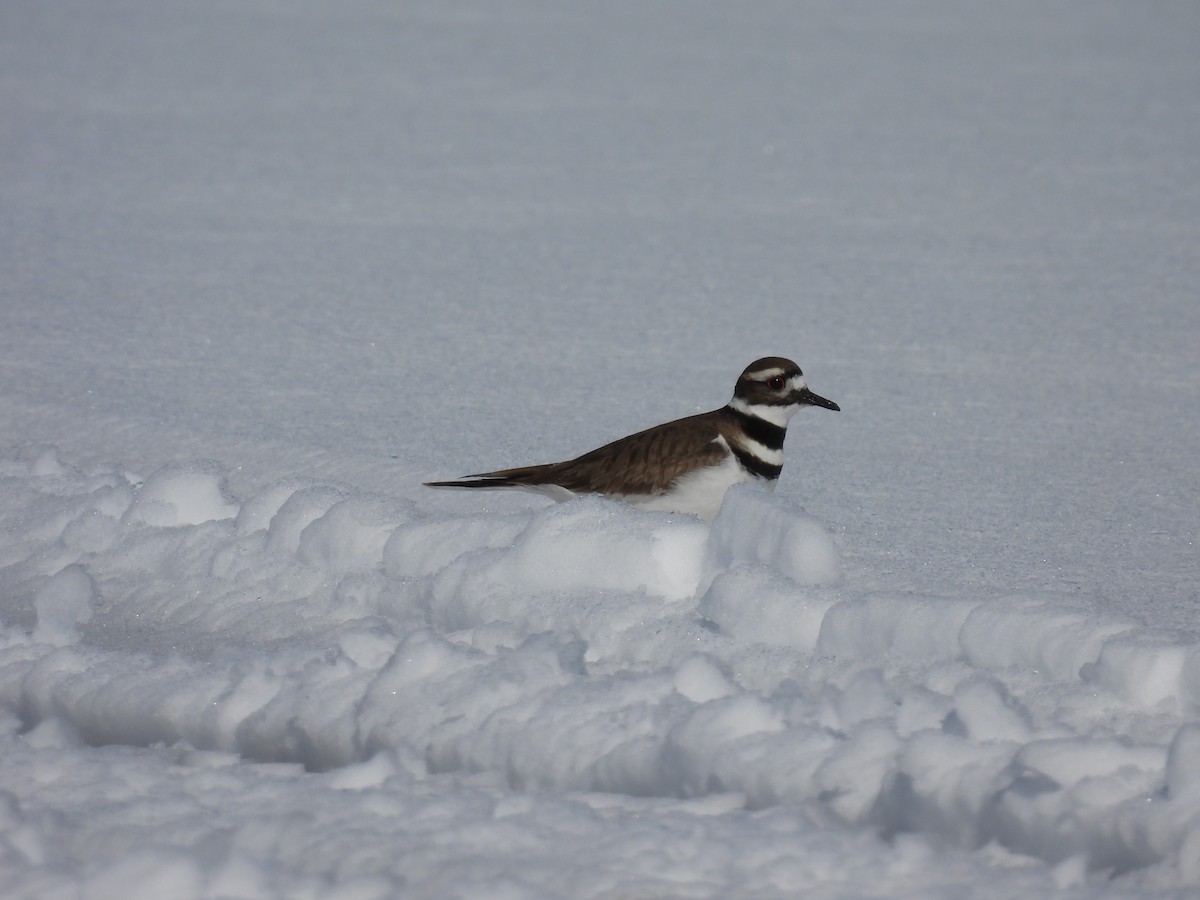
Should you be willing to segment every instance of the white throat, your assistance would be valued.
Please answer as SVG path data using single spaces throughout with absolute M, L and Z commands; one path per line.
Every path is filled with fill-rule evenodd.
M 786 428 L 791 418 L 800 408 L 799 403 L 786 406 L 768 405 L 764 404 L 758 405 L 749 405 L 739 398 L 735 397 L 728 403 L 731 408 L 746 415 L 761 419 L 782 428 Z

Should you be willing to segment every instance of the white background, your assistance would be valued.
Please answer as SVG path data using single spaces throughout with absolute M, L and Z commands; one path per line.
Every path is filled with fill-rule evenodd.
M 0 704 L 0 886 L 6 896 L 185 897 L 1067 896 L 1183 895 L 1200 885 L 1200 651 L 1196 645 L 1200 301 L 1200 10 L 1184 3 L 602 3 L 41 2 L 9 0 L 0 11 Z M 555 507 L 530 496 L 424 491 L 420 480 L 570 457 L 628 432 L 723 404 L 744 365 L 764 354 L 791 356 L 842 413 L 808 410 L 793 421 L 776 499 L 739 492 L 713 527 L 591 499 Z

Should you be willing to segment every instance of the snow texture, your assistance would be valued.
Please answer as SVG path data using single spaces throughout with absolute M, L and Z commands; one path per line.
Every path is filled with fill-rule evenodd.
M 0 15 L 0 764 L 0 897 L 105 898 L 1194 897 L 1200 890 L 1200 556 L 1197 552 L 1200 306 L 1200 6 L 1023 2 L 494 4 L 7 0 Z M 420 481 L 569 457 L 646 426 L 723 404 L 745 364 L 768 353 L 793 357 L 842 414 L 803 412 L 792 421 L 778 492 L 735 486 L 712 524 L 589 496 L 556 505 L 532 496 L 424 491 Z

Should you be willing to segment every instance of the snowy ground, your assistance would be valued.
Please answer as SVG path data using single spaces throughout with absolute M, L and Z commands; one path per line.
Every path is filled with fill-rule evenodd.
M 1200 557 L 1196 545 L 1200 416 L 1200 7 L 1193 3 L 541 3 L 5 1 L 0 14 L 0 889 L 4 898 L 529 897 L 1186 897 L 1200 890 Z M 844 412 L 796 418 L 778 494 L 734 491 L 713 526 L 591 498 L 557 506 L 533 497 L 424 491 L 419 480 L 566 457 L 647 425 L 723 404 L 743 366 L 764 354 L 790 355 Z

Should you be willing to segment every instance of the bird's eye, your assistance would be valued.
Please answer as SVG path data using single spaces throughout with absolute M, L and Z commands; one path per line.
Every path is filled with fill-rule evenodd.
M 775 391 L 780 391 L 786 386 L 786 379 L 782 376 L 778 375 L 769 379 L 767 382 L 769 388 Z

